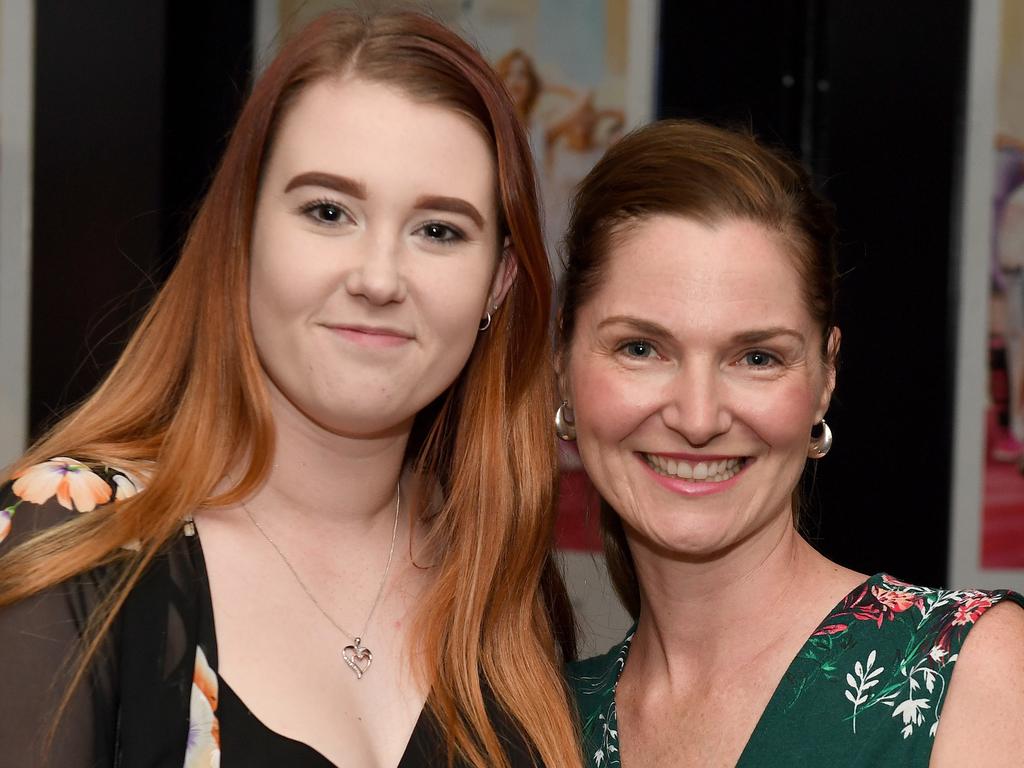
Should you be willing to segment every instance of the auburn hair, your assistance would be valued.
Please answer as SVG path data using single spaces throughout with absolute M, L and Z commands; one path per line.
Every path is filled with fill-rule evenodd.
M 455 383 L 417 419 L 408 459 L 444 497 L 439 510 L 431 510 L 430 536 L 440 554 L 436 576 L 413 633 L 430 690 L 429 704 L 447 740 L 449 764 L 459 756 L 478 768 L 509 764 L 484 704 L 486 688 L 546 765 L 580 765 L 580 754 L 560 665 L 575 654 L 575 633 L 565 589 L 552 557 L 556 479 L 554 449 L 548 417 L 554 393 L 549 358 L 550 273 L 539 223 L 537 188 L 528 142 L 506 90 L 490 66 L 471 45 L 433 19 L 410 11 L 372 15 L 337 10 L 320 17 L 286 43 L 252 89 L 173 271 L 112 370 L 94 393 L 41 439 L 11 469 L 11 475 L 54 456 L 68 455 L 145 474 L 144 492 L 81 515 L 31 538 L 0 560 L 0 605 L 10 604 L 99 565 L 120 559 L 119 580 L 97 612 L 83 645 L 76 685 L 120 607 L 152 559 L 181 529 L 183 519 L 201 509 L 239 503 L 266 477 L 273 452 L 274 428 L 248 317 L 248 278 L 251 231 L 261 174 L 283 116 L 307 86 L 327 78 L 349 76 L 396 87 L 415 100 L 450 107 L 475 122 L 495 149 L 500 223 L 519 260 L 517 279 Z M 239 460 L 247 467 L 236 484 L 218 495 L 215 488 Z M 137 539 L 142 546 L 134 551 L 121 546 Z
M 837 269 L 834 206 L 815 192 L 808 172 L 782 151 L 767 147 L 754 136 L 692 120 L 662 120 L 637 129 L 614 144 L 577 187 L 563 249 L 565 264 L 559 319 L 559 348 L 565 370 L 579 310 L 600 286 L 615 239 L 652 216 L 667 215 L 685 217 L 709 226 L 736 219 L 755 222 L 778 236 L 800 275 L 804 300 L 810 314 L 822 332 L 822 358 L 835 365 L 835 350 L 827 348 L 836 317 Z M 614 587 L 633 618 L 640 616 L 640 594 L 634 564 L 618 513 L 601 500 L 601 527 L 606 559 Z M 799 488 L 794 491 L 794 516 L 800 508 Z

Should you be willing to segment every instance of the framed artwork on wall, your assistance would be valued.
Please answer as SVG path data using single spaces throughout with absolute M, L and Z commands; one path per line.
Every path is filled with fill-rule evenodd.
M 958 354 L 950 563 L 952 583 L 971 586 L 1024 588 L 1024 276 L 1024 8 L 1018 3 L 973 3 L 973 15 L 963 179 Z

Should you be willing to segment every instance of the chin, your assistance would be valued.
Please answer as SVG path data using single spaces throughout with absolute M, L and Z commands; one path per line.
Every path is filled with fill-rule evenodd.
M 730 551 L 737 543 L 737 538 L 719 525 L 693 525 L 670 530 L 642 532 L 637 530 L 631 531 L 629 535 L 631 546 L 640 546 L 657 556 L 672 560 L 691 562 L 703 562 L 712 561 Z

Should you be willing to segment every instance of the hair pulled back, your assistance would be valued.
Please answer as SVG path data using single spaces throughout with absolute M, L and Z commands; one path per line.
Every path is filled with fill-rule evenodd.
M 711 226 L 735 219 L 753 222 L 776 234 L 796 266 L 806 307 L 822 333 L 822 358 L 834 363 L 826 344 L 835 325 L 837 284 L 836 235 L 833 205 L 814 192 L 809 175 L 799 164 L 780 151 L 769 148 L 753 136 L 691 120 L 663 120 L 635 130 L 613 145 L 578 186 L 564 243 L 564 277 L 559 325 L 560 355 L 568 356 L 579 310 L 600 286 L 615 239 L 651 217 L 664 215 L 684 217 Z M 618 515 L 602 500 L 601 505 L 602 536 L 610 574 L 616 590 L 634 619 L 639 615 L 640 598 L 634 565 Z

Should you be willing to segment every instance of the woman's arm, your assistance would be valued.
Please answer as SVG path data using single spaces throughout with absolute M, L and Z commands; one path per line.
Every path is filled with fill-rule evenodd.
M 74 691 L 60 720 L 56 716 L 76 668 L 80 636 L 102 594 L 102 571 L 84 575 L 0 609 L 0 749 L 3 765 L 79 768 L 113 765 L 117 717 L 116 628 L 110 635 L 80 685 Z M 16 498 L 9 486 L 0 489 L 0 511 L 18 505 L 8 534 L 0 544 L 0 557 L 34 532 L 57 524 L 75 513 L 62 508 L 55 497 L 39 505 Z
M 970 766 L 974 768 L 1018 768 L 1024 764 L 1024 609 L 1008 600 L 986 612 L 967 636 L 958 658 L 943 708 L 930 762 L 932 768 Z

